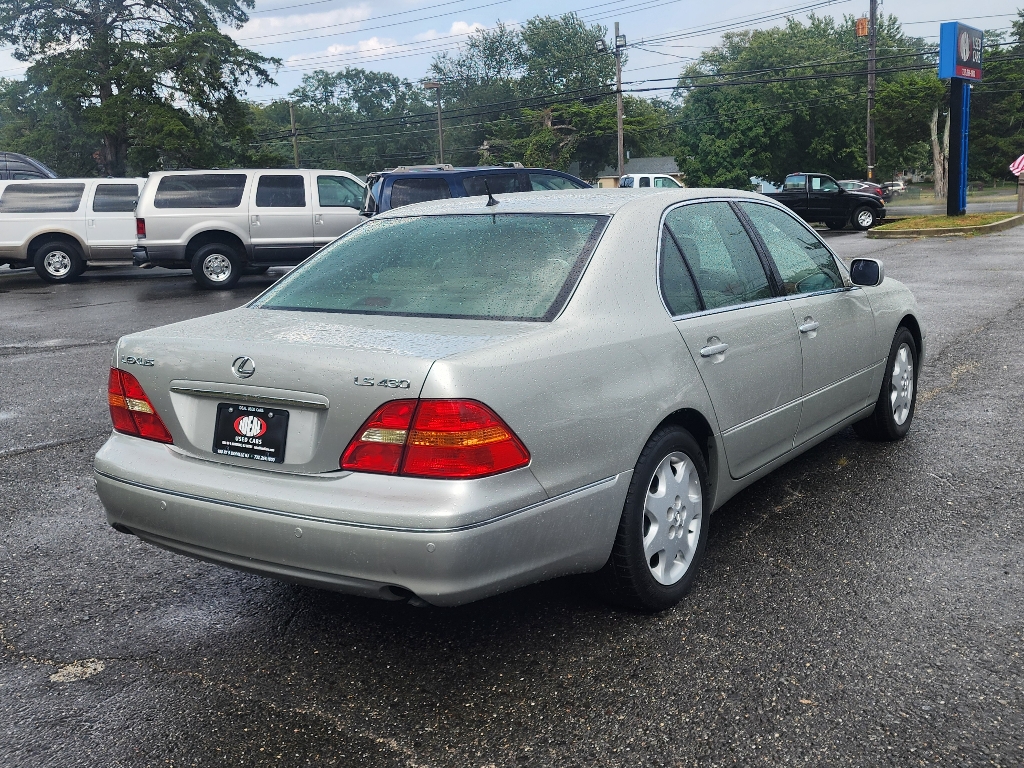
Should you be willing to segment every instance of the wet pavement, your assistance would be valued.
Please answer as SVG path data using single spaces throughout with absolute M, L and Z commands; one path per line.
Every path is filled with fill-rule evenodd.
M 358 599 L 279 583 L 168 554 L 108 528 L 94 489 L 90 462 L 109 431 L 104 392 L 113 341 L 121 334 L 235 306 L 269 285 L 275 276 L 247 277 L 229 293 L 201 293 L 186 272 L 91 269 L 77 285 L 48 286 L 29 272 L 0 271 L 0 766 L 768 766 L 1019 766 L 1024 764 L 1024 578 L 1022 574 L 1024 433 L 1019 424 L 1024 386 L 1024 228 L 986 237 L 879 242 L 850 231 L 825 235 L 840 255 L 882 257 L 887 273 L 915 289 L 929 336 L 915 423 L 908 439 L 896 445 L 866 444 L 847 430 L 738 495 L 712 517 L 708 554 L 695 590 L 675 609 L 653 617 L 617 611 L 595 597 L 587 577 L 561 579 L 456 609 L 436 609 Z

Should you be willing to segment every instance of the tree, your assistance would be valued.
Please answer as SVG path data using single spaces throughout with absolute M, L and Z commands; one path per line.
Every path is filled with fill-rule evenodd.
M 218 29 L 219 23 L 239 27 L 248 19 L 243 7 L 252 7 L 252 0 L 169 0 L 137 2 L 126 0 L 54 0 L 27 4 L 19 0 L 0 0 L 0 40 L 13 45 L 15 58 L 31 63 L 26 76 L 31 91 L 60 106 L 83 133 L 98 142 L 95 153 L 99 173 L 122 176 L 131 165 L 137 173 L 166 159 L 173 163 L 227 153 L 246 154 L 248 147 L 247 109 L 238 99 L 238 89 L 245 83 L 263 84 L 272 82 L 267 66 L 275 61 L 243 48 Z M 22 139 L 44 130 L 43 124 L 19 127 Z

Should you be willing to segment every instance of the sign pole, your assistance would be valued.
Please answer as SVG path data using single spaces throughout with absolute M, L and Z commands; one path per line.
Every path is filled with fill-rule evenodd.
M 969 120 L 971 87 L 968 81 L 958 78 L 952 78 L 950 82 L 950 133 L 951 139 L 948 160 L 947 216 L 963 216 L 966 212 Z
M 1024 177 L 1020 177 L 1018 180 L 1017 191 L 1017 202 L 1016 213 L 1024 213 Z

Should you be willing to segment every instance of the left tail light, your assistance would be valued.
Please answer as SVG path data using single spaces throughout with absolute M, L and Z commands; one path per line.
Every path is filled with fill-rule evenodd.
M 133 375 L 116 368 L 111 368 L 108 380 L 108 400 L 111 418 L 115 431 L 163 443 L 172 443 L 173 439 L 139 382 Z
M 146 231 L 146 224 L 144 218 L 136 218 L 136 232 L 138 238 L 145 238 L 147 234 Z

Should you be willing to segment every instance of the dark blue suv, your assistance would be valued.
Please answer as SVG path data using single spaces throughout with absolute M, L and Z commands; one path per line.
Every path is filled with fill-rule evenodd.
M 369 216 L 410 204 L 440 199 L 491 194 L 498 195 L 529 191 L 585 189 L 591 186 L 579 178 L 555 170 L 525 167 L 517 163 L 504 166 L 470 167 L 458 168 L 448 165 L 398 167 L 392 170 L 368 174 L 362 214 Z

